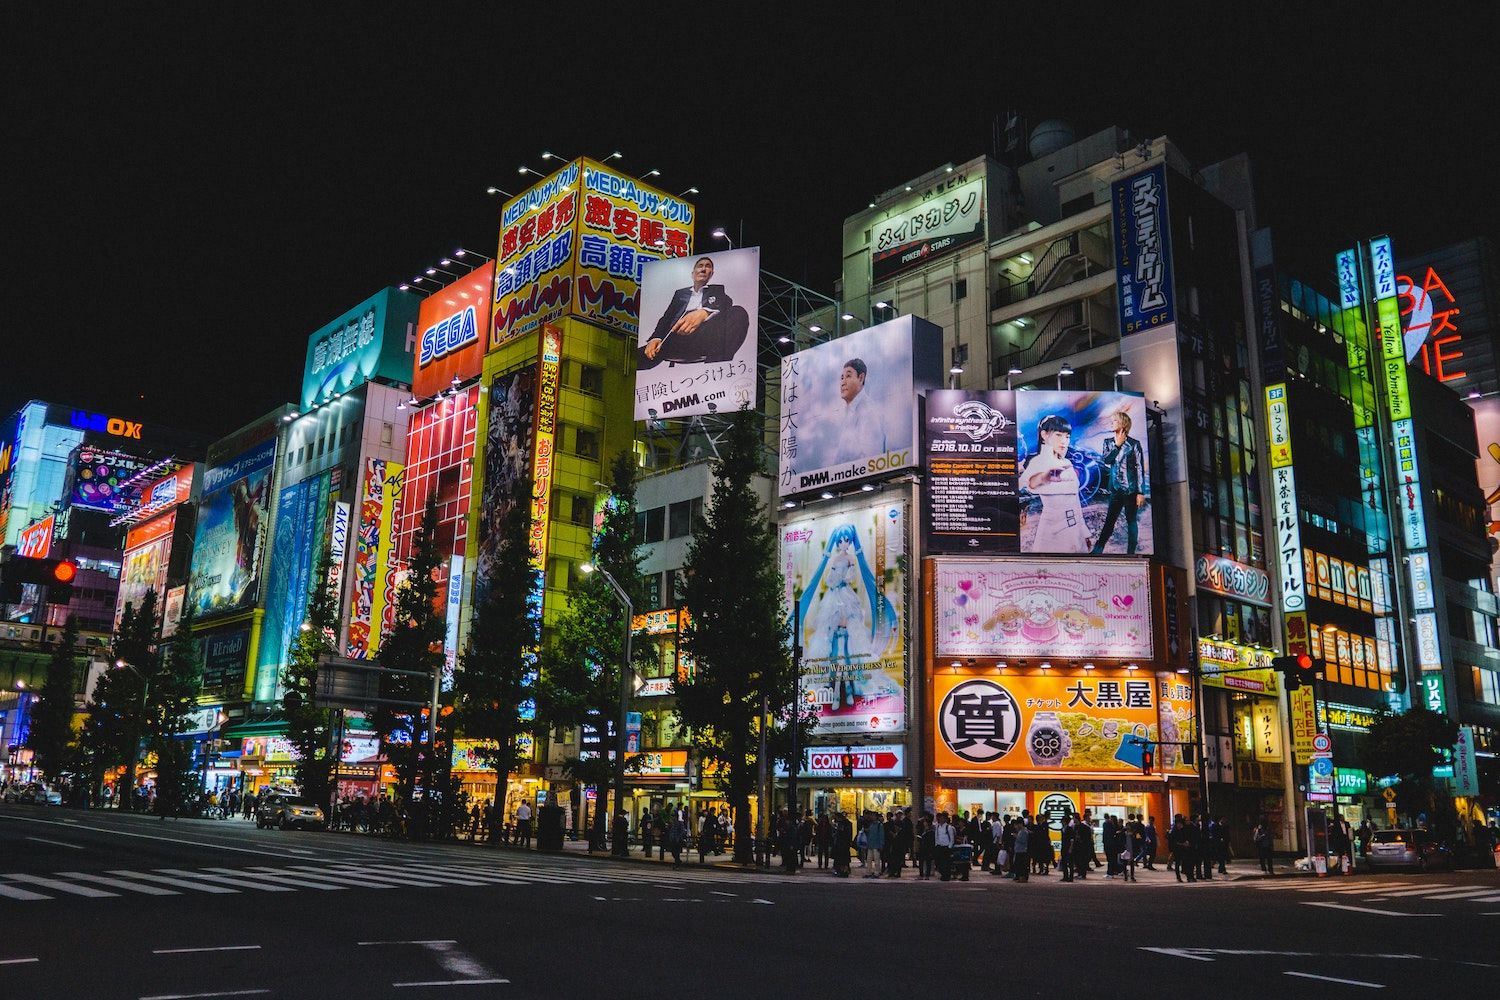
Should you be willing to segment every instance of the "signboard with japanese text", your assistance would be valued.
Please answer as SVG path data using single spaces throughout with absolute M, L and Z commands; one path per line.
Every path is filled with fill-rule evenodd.
M 977 555 L 1028 553 L 1149 554 L 1155 550 L 1144 397 L 1139 394 L 1103 391 L 992 391 L 934 390 L 926 393 L 921 410 L 923 461 L 925 471 L 924 516 L 928 552 Z
M 1268 763 L 1281 763 L 1284 759 L 1282 744 L 1282 734 L 1278 712 L 1278 703 L 1272 699 L 1255 699 L 1250 718 L 1253 734 L 1254 756 L 1257 761 Z
M 939 772 L 1026 772 L 1139 773 L 1146 743 L 1159 739 L 1153 677 L 1104 677 L 1049 674 L 1023 676 L 972 676 L 939 672 L 933 674 L 934 768 Z
M 1445 383 L 1464 379 L 1467 374 L 1463 369 L 1462 335 L 1458 326 L 1461 309 L 1455 296 L 1436 269 L 1428 265 L 1420 280 L 1405 274 L 1397 274 L 1397 295 L 1403 304 L 1399 310 L 1403 320 L 1404 351 L 1409 364 L 1420 357 L 1425 372 Z
M 1125 336 L 1171 323 L 1175 317 L 1169 216 L 1167 210 L 1167 182 L 1165 165 L 1159 164 L 1132 176 L 1112 183 L 1111 192 L 1116 280 L 1121 335 Z
M 542 606 L 549 535 L 552 491 L 555 460 L 556 420 L 560 381 L 562 329 L 547 323 L 542 330 L 537 387 L 537 410 L 534 428 L 531 468 L 531 512 L 530 533 L 533 567 L 537 573 L 536 602 L 539 614 Z
M 906 204 L 870 224 L 871 280 L 879 282 L 910 268 L 925 264 L 985 238 L 984 177 L 968 181 L 965 174 L 948 178 L 922 194 L 921 200 Z
M 140 504 L 132 516 L 139 522 L 191 499 L 193 481 L 196 466 L 189 464 L 146 484 L 141 491 Z
M 1440 672 L 1443 668 L 1438 621 L 1435 612 L 1427 611 L 1415 614 L 1416 648 L 1416 663 L 1419 670 L 1426 672 Z
M 1226 556 L 1205 553 L 1198 556 L 1195 562 L 1195 579 L 1197 588 L 1237 599 L 1263 607 L 1270 607 L 1270 578 L 1262 569 L 1241 563 Z
M 847 487 L 869 478 L 888 476 L 918 464 L 916 416 L 918 394 L 939 387 L 942 377 L 942 330 L 918 317 L 902 316 L 787 356 L 782 360 L 779 441 L 779 495 L 787 496 Z
M 1280 605 L 1283 612 L 1297 612 L 1306 608 L 1306 584 L 1299 523 L 1300 513 L 1297 500 L 1294 469 L 1290 466 L 1273 469 L 1272 488 L 1273 520 L 1281 582 Z
M 1081 658 L 1149 661 L 1153 654 L 1149 564 L 1143 561 L 1105 560 L 974 560 L 942 557 L 934 561 L 934 643 L 937 656 L 987 656 L 1067 660 Z
M 1459 726 L 1458 738 L 1453 750 L 1453 778 L 1455 794 L 1461 796 L 1477 796 L 1480 790 L 1474 729 L 1471 725 Z
M 279 439 L 272 437 L 230 461 L 208 469 L 204 475 L 203 494 L 199 504 L 189 592 L 197 617 L 241 611 L 255 604 L 269 512 L 272 475 Z
M 300 400 L 303 411 L 348 391 L 377 376 L 394 382 L 407 383 L 411 377 L 419 297 L 387 287 L 319 329 L 309 337 Z
M 422 400 L 449 389 L 455 378 L 463 382 L 479 374 L 488 342 L 487 331 L 490 319 L 491 290 L 494 272 L 494 262 L 489 262 L 425 297 L 420 304 L 417 327 L 418 337 L 411 376 L 412 394 Z
M 171 510 L 128 531 L 123 557 L 116 601 L 115 622 L 117 627 L 127 602 L 138 609 L 147 592 L 155 592 L 159 602 L 164 600 L 176 524 L 176 510 Z
M 1421 704 L 1431 711 L 1446 714 L 1447 710 L 1445 689 L 1441 673 L 1428 673 L 1422 675 L 1420 679 L 1420 690 Z
M 1290 722 L 1294 756 L 1294 762 L 1299 765 L 1305 765 L 1311 762 L 1313 751 L 1313 742 L 1318 730 L 1318 721 L 1315 711 L 1316 698 L 1312 687 L 1303 685 L 1290 693 Z
M 1208 686 L 1254 693 L 1273 694 L 1280 690 L 1277 672 L 1272 668 L 1273 650 L 1213 638 L 1200 638 L 1198 645 L 1198 658 L 1203 683 Z
M 1271 468 L 1277 468 L 1292 465 L 1291 433 L 1286 383 L 1278 383 L 1265 388 Z
M 139 505 L 145 483 L 140 480 L 139 475 L 156 463 L 151 460 L 123 453 L 101 449 L 85 444 L 79 447 L 73 469 L 73 480 L 68 503 L 74 507 L 116 514 L 132 510 Z
M 1196 704 L 1190 676 L 1171 672 L 1161 672 L 1156 675 L 1160 727 L 1159 732 L 1160 744 L 1157 749 L 1157 766 L 1163 773 L 1196 774 L 1196 764 L 1189 763 L 1184 759 L 1183 744 L 1198 744 L 1198 733 Z
M 798 620 L 803 651 L 801 686 L 803 703 L 817 707 L 817 733 L 903 733 L 907 727 L 906 708 L 907 524 L 904 503 L 883 502 L 852 510 L 779 524 L 781 569 L 786 589 L 788 618 Z
M 1347 249 L 1338 253 L 1336 257 L 1336 266 L 1340 295 L 1340 307 L 1346 310 L 1358 308 L 1362 300 L 1360 289 L 1360 268 L 1357 250 Z
M 640 327 L 637 337 L 634 416 L 638 420 L 699 415 L 715 411 L 727 413 L 755 405 L 759 316 L 760 248 L 744 248 L 654 261 L 643 268 L 640 295 Z
M 394 544 L 394 526 L 399 522 L 403 497 L 403 465 L 382 459 L 368 458 L 358 493 L 359 515 L 355 538 L 353 577 L 346 655 L 353 659 L 374 659 L 384 636 L 394 624 L 397 563 Z
M 538 332 L 542 324 L 570 314 L 602 326 L 636 333 L 639 314 L 639 288 L 645 264 L 658 259 L 687 256 L 692 250 L 695 211 L 690 203 L 587 158 L 571 162 L 506 204 L 502 216 L 489 344 L 491 350 L 521 335 Z
M 16 552 L 18 557 L 44 559 L 49 557 L 54 539 L 56 520 L 56 515 L 50 515 L 21 530 L 19 534 Z

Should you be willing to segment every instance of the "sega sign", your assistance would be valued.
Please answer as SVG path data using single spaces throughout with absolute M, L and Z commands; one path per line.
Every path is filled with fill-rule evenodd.
M 421 336 L 418 366 L 424 368 L 435 360 L 449 355 L 478 340 L 476 308 L 471 304 L 462 311 L 424 330 Z
M 487 323 L 494 269 L 493 263 L 487 263 L 422 300 L 417 327 L 420 331 L 412 369 L 412 393 L 419 399 L 433 397 L 450 388 L 456 377 L 460 382 L 479 375 L 482 365 L 485 338 L 478 325 L 482 318 Z

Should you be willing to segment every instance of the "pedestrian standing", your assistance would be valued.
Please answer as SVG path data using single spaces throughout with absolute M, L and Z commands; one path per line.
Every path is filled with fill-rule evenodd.
M 854 836 L 853 826 L 841 810 L 835 814 L 832 824 L 832 854 L 833 872 L 836 877 L 849 877 L 851 867 L 850 850 Z
M 1135 814 L 1131 814 L 1125 826 L 1123 834 L 1123 849 L 1120 855 L 1125 882 L 1136 882 L 1136 866 L 1144 850 L 1144 828 Z
M 523 849 L 529 849 L 531 844 L 531 825 L 533 813 L 529 803 L 523 799 L 517 808 L 514 814 L 519 833 L 519 846 Z
M 1185 818 L 1179 815 L 1174 818 L 1173 828 L 1169 831 L 1168 842 L 1174 863 L 1174 873 L 1179 884 L 1184 881 L 1184 874 L 1188 883 L 1197 881 L 1196 859 L 1194 855 L 1197 839 L 1195 830 Z
M 1260 821 L 1254 829 L 1252 836 L 1257 850 L 1260 870 L 1263 874 L 1274 875 L 1273 858 L 1273 849 L 1274 839 L 1267 817 L 1262 816 Z
M 1079 880 L 1085 880 L 1095 857 L 1094 837 L 1092 828 L 1085 813 L 1084 815 L 1075 816 L 1073 838 L 1073 864 L 1075 871 L 1075 877 Z
M 1029 855 L 1031 831 L 1024 818 L 1017 822 L 1014 838 L 1014 846 L 1015 858 L 1014 862 L 1015 882 L 1022 883 L 1029 881 L 1030 870 L 1029 863 Z
M 815 825 L 814 838 L 817 854 L 817 865 L 820 870 L 827 867 L 831 858 L 832 846 L 833 825 L 827 813 L 820 813 Z
M 925 880 L 932 878 L 935 861 L 935 852 L 934 817 L 929 813 L 924 812 L 918 822 L 916 832 L 916 847 L 918 879 Z
M 666 846 L 672 854 L 674 867 L 681 867 L 681 857 L 688 834 L 688 829 L 680 811 L 674 811 L 666 838 L 667 842 Z
M 1147 870 L 1155 871 L 1154 863 L 1159 849 L 1158 833 L 1153 818 L 1148 815 L 1144 831 L 1144 866 Z
M 936 867 L 941 881 L 949 881 L 951 877 L 951 861 L 956 832 L 946 812 L 939 812 L 933 832 L 933 841 Z
M 1073 840 L 1075 829 L 1073 816 L 1070 811 L 1064 818 L 1062 828 L 1059 859 L 1059 865 L 1062 875 L 1061 882 L 1070 882 L 1074 881 L 1073 848 Z
M 1220 875 L 1227 875 L 1227 862 L 1229 858 L 1230 848 L 1229 828 L 1226 817 L 1221 815 L 1215 822 L 1213 835 L 1215 860 L 1217 864 L 1217 870 Z M 1346 835 L 1349 828 L 1347 821 L 1342 821 Z

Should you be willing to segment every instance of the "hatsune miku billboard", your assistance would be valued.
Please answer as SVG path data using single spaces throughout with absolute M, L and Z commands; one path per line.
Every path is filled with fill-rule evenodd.
M 904 503 L 887 501 L 780 524 L 781 562 L 789 618 L 795 622 L 803 652 L 800 690 L 805 703 L 817 706 L 817 734 L 898 733 L 906 730 L 907 513 Z

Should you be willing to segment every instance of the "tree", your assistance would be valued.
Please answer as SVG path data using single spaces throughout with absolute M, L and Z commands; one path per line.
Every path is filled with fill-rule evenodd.
M 104 672 L 96 684 L 80 740 L 84 760 L 92 781 L 91 788 L 97 789 L 108 769 L 123 765 L 125 770 L 117 796 L 119 809 L 132 809 L 140 742 L 145 732 L 146 699 L 149 692 L 147 679 L 154 671 L 153 659 L 157 636 L 156 593 L 148 590 L 138 608 L 127 602 L 113 640 L 111 649 L 116 667 Z
M 1435 817 L 1434 802 L 1435 782 L 1431 769 L 1448 761 L 1444 751 L 1451 750 L 1458 738 L 1458 725 L 1445 715 L 1418 706 L 1398 715 L 1383 715 L 1372 724 L 1362 750 L 1361 761 L 1364 768 L 1378 777 L 1398 776 L 1396 807 L 1409 816 L 1424 812 Z
M 734 813 L 736 861 L 750 862 L 753 848 L 749 804 L 757 783 L 759 710 L 763 692 L 774 705 L 784 702 L 792 684 L 783 583 L 776 560 L 776 537 L 753 483 L 761 470 L 761 434 L 758 414 L 744 409 L 733 415 L 713 468 L 712 499 L 694 528 L 685 571 L 682 605 L 691 618 L 682 640 L 695 665 L 693 676 L 676 680 L 677 714 L 690 730 L 703 772 L 715 769 Z
M 607 735 L 619 711 L 619 673 L 624 651 L 625 611 L 603 573 L 588 573 L 570 587 L 567 607 L 556 620 L 553 638 L 544 653 L 538 721 L 554 730 L 592 725 L 599 735 L 600 752 L 568 760 L 565 765 L 573 778 L 600 791 L 595 808 L 595 842 L 602 845 L 609 808 L 606 794 L 613 772 Z M 592 545 L 594 565 L 608 572 L 626 593 L 636 610 L 646 610 L 635 533 L 635 467 L 630 452 L 622 452 L 611 462 L 611 493 Z M 638 665 L 651 661 L 651 650 L 646 643 L 635 643 L 632 662 Z M 623 807 L 616 788 L 616 809 Z M 617 734 L 622 750 L 625 734 Z
M 390 633 L 382 637 L 378 658 L 382 668 L 411 672 L 407 674 L 382 676 L 380 698 L 424 705 L 429 702 L 433 675 L 442 669 L 445 626 L 435 607 L 441 566 L 437 548 L 437 517 L 435 496 L 429 500 L 414 539 L 414 548 L 406 581 L 396 589 L 394 622 Z M 386 756 L 397 774 L 401 805 L 407 810 L 409 829 L 420 836 L 426 832 L 425 818 L 429 812 L 435 771 L 435 755 L 427 745 L 427 710 L 383 705 L 375 715 Z M 421 776 L 424 793 L 420 807 L 413 797 Z
M 58 645 L 53 649 L 47 668 L 44 682 L 38 693 L 39 701 L 33 706 L 31 724 L 25 745 L 32 750 L 36 766 L 48 780 L 54 782 L 71 768 L 73 762 L 74 736 L 72 723 L 75 710 L 74 698 L 77 678 L 77 629 L 75 617 L 69 614 Z
M 288 651 L 284 678 L 287 700 L 288 739 L 297 758 L 296 778 L 303 795 L 321 803 L 328 803 L 335 757 L 329 753 L 330 711 L 314 705 L 320 658 L 336 651 L 338 597 L 332 581 L 331 558 L 326 552 L 320 557 L 310 589 L 306 616 Z
M 489 567 L 482 602 L 475 608 L 455 685 L 456 718 L 466 736 L 482 741 L 478 755 L 496 771 L 498 808 L 503 810 L 508 778 L 516 763 L 518 737 L 531 731 L 536 692 L 537 650 L 541 637 L 534 595 L 541 574 L 532 564 L 529 503 L 524 491 L 520 491 L 501 523 L 497 556 Z
M 155 811 L 162 815 L 181 815 L 192 795 L 191 790 L 199 784 L 192 770 L 191 741 L 184 737 L 201 687 L 201 666 L 197 642 L 192 633 L 194 615 L 192 605 L 187 604 L 171 640 L 159 656 L 153 656 L 152 661 L 160 666 L 152 673 L 144 723 L 148 746 L 156 756 L 156 786 Z M 210 752 L 205 742 L 204 753 Z

